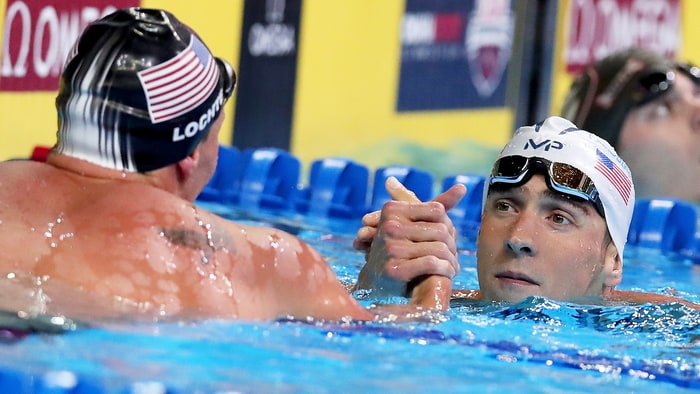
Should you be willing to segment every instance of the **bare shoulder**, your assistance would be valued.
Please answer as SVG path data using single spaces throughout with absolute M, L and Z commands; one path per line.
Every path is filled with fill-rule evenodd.
M 54 169 L 45 164 L 26 160 L 8 160 L 0 163 L 0 178 L 3 186 L 0 190 L 0 195 L 5 200 L 10 199 L 14 196 L 23 197 L 31 197 L 31 193 L 42 189 L 47 184 L 60 184 L 60 179 L 56 179 L 50 176 Z
M 606 299 L 610 301 L 626 302 L 634 304 L 655 303 L 667 303 L 678 302 L 700 311 L 700 305 L 684 299 L 677 297 L 659 294 L 642 292 L 619 290 L 613 290 Z
M 301 268 L 319 264 L 326 268 L 326 263 L 322 256 L 312 247 L 296 236 L 282 230 L 266 226 L 247 225 L 220 218 L 212 221 L 220 223 L 239 245 L 242 252 L 249 253 L 251 258 L 257 261 L 265 261 L 265 259 L 274 259 L 280 262 L 284 261 L 288 268 L 292 266 Z

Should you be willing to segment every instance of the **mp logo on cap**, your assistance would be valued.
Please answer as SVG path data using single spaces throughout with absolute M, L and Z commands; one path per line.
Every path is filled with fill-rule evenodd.
M 527 150 L 531 147 L 535 150 L 543 149 L 548 152 L 551 149 L 557 149 L 559 150 L 563 148 L 564 144 L 559 141 L 553 140 L 548 140 L 550 139 L 545 140 L 540 143 L 535 142 L 531 137 L 526 144 L 523 149 Z

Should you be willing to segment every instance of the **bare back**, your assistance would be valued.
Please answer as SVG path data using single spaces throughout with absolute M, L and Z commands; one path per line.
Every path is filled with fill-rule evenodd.
M 93 311 L 75 311 L 79 314 L 143 313 L 149 316 L 224 317 L 247 319 L 267 319 L 285 315 L 304 316 L 313 313 L 316 317 L 334 319 L 345 316 L 368 318 L 369 314 L 349 296 L 320 255 L 296 237 L 274 229 L 241 225 L 218 217 L 173 194 L 147 184 L 122 180 L 91 178 L 41 163 L 22 161 L 0 162 L 0 274 L 9 279 L 30 280 L 32 294 L 48 294 L 46 309 L 52 312 L 75 304 L 75 297 L 93 297 Z M 5 297 L 0 307 L 18 309 L 27 307 L 20 298 Z

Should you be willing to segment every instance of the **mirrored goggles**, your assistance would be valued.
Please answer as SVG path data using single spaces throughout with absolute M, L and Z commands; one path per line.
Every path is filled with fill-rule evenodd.
M 700 68 L 688 63 L 676 63 L 675 68 L 666 72 L 657 70 L 649 72 L 649 73 L 640 77 L 638 85 L 631 93 L 631 97 L 635 106 L 641 106 L 654 100 L 667 92 L 672 88 L 677 72 L 684 74 L 695 84 L 700 84 Z
M 516 155 L 499 158 L 495 163 L 491 173 L 490 185 L 497 183 L 511 184 L 515 186 L 523 184 L 529 180 L 534 173 L 541 173 L 546 174 L 546 183 L 551 190 L 591 202 L 601 216 L 605 217 L 602 201 L 592 179 L 580 170 L 568 164 L 555 162 L 539 157 L 525 157 Z

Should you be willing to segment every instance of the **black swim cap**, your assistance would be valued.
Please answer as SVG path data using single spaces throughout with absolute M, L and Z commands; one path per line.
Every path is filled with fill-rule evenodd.
M 668 72 L 672 72 L 676 67 L 674 62 L 650 50 L 635 48 L 630 48 L 607 56 L 586 67 L 574 81 L 562 107 L 561 115 L 582 129 L 592 132 L 608 141 L 612 146 L 616 148 L 627 115 L 631 109 L 649 102 L 662 94 L 666 91 L 651 92 L 653 87 L 648 85 L 658 82 L 663 83 Z
M 166 11 L 153 9 L 127 8 L 115 12 L 89 25 L 83 32 L 69 54 L 61 76 L 56 105 L 58 113 L 57 152 L 84 160 L 108 168 L 136 172 L 146 172 L 167 166 L 186 158 L 207 134 L 233 90 L 236 78 L 234 70 L 226 61 L 214 57 L 195 32 Z

